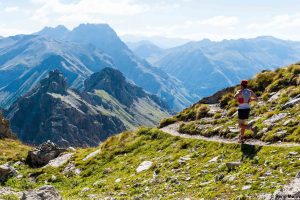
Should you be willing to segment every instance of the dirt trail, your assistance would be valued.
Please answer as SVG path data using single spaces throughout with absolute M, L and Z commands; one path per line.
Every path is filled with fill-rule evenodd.
M 179 124 L 180 123 L 175 123 L 160 129 L 162 131 L 174 136 L 178 136 L 184 138 L 189 138 L 202 140 L 218 142 L 225 143 L 232 143 L 239 144 L 238 142 L 238 138 L 228 139 L 219 137 L 219 136 L 210 137 L 206 137 L 199 135 L 192 135 L 181 133 L 178 132 Z M 287 147 L 291 147 L 300 146 L 300 144 L 294 143 L 286 143 L 282 142 L 278 143 L 267 143 L 259 140 L 251 139 L 252 140 L 248 140 L 244 143 L 251 145 L 264 146 L 272 146 Z

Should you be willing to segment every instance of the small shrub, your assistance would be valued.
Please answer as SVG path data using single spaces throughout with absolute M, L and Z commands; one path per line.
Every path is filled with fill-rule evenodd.
M 293 65 L 292 68 L 292 73 L 295 75 L 299 75 L 300 73 L 300 65 Z
M 227 112 L 227 116 L 229 116 L 229 117 L 233 115 L 237 110 L 237 108 L 235 107 L 230 108 Z
M 192 123 L 184 124 L 185 123 L 180 124 L 179 128 L 179 132 L 182 133 L 184 133 L 194 135 L 199 134 L 199 130 L 198 132 L 197 127 L 195 123 L 194 122 L 190 122 Z
M 221 97 L 219 104 L 220 102 L 220 107 L 223 108 L 224 108 L 228 105 L 229 101 L 233 99 L 234 97 L 234 96 L 232 93 L 228 93 L 224 95 L 223 94 L 222 99 Z
M 214 119 L 218 119 L 222 117 L 222 114 L 219 112 L 218 112 L 214 114 Z
M 200 119 L 207 116 L 209 109 L 206 105 L 202 105 L 197 109 L 196 118 L 196 119 Z
M 162 120 L 159 125 L 158 127 L 161 128 L 165 127 L 178 121 L 177 120 L 175 117 L 171 117 L 173 118 L 167 118 Z
M 286 137 L 286 140 L 290 142 L 300 142 L 300 127 L 298 127 L 292 134 Z

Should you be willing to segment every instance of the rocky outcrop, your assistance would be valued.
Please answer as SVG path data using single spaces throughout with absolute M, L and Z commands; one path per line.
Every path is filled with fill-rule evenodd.
M 40 145 L 40 146 L 33 150 L 28 152 L 28 155 L 26 161 L 30 166 L 35 167 L 41 167 L 47 165 L 49 162 L 50 161 L 56 158 L 62 153 L 66 151 L 65 149 L 60 148 L 55 144 L 52 142 L 48 141 L 44 143 Z
M 300 103 L 300 95 L 297 95 L 297 96 L 286 103 L 280 108 L 285 109 L 290 107 L 294 107 L 293 106 Z
M 0 197 L 1 195 L 6 196 L 14 196 L 18 198 L 19 199 L 21 198 L 23 193 L 21 192 L 17 192 L 11 188 L 7 187 L 1 187 L 0 190 Z M 1 197 L 0 198 L 2 200 Z
M 0 109 L 0 139 L 5 138 L 12 138 L 14 137 L 10 129 L 10 125 L 8 120 L 4 118 L 4 115 L 3 117 L 2 113 Z
M 2 183 L 6 181 L 9 177 L 15 176 L 17 175 L 17 171 L 11 166 L 7 163 L 8 164 L 0 165 L 0 183 Z
M 296 199 L 300 199 L 300 172 L 299 172 L 293 181 L 287 185 L 283 187 L 283 188 L 276 191 L 275 192 L 272 197 L 271 199 L 274 200 L 283 200 Z
M 53 186 L 47 185 L 35 190 L 24 192 L 22 197 L 21 200 L 62 200 L 62 198 L 58 192 Z

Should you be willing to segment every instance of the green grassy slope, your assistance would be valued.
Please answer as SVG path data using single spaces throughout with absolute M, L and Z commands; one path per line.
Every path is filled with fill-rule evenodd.
M 46 184 L 50 184 L 56 187 L 65 199 L 88 199 L 91 194 L 101 199 L 108 197 L 114 197 L 118 199 L 132 199 L 139 196 L 143 199 L 157 198 L 168 199 L 185 198 L 198 199 L 202 198 L 209 199 L 215 198 L 228 199 L 257 199 L 260 194 L 271 193 L 291 180 L 299 170 L 300 162 L 299 157 L 300 147 L 281 148 L 277 147 L 258 147 L 245 145 L 216 143 L 190 139 L 185 139 L 171 136 L 156 129 L 142 128 L 136 132 L 126 132 L 109 138 L 97 148 L 77 149 L 74 156 L 69 162 L 73 162 L 76 168 L 82 170 L 78 176 L 71 172 L 66 174 L 62 173 L 68 164 L 58 168 L 50 168 L 32 169 L 25 165 L 15 166 L 23 178 L 11 178 L 2 186 L 11 187 L 18 191 L 39 187 Z M 0 140 L 1 149 L 0 164 L 9 161 L 13 163 L 18 160 L 24 160 L 28 147 L 11 140 Z M 142 161 L 153 161 L 152 168 L 137 174 L 136 169 Z M 233 161 L 242 161 L 241 166 L 234 170 L 229 171 L 225 164 Z M 86 156 L 97 149 L 101 150 L 100 154 L 83 162 Z M 289 153 L 297 151 L 298 155 Z M 11 148 L 15 150 L 12 154 Z M 215 158 L 215 162 L 210 161 Z
M 248 138 L 254 138 L 269 142 L 283 141 L 292 142 L 300 142 L 300 130 L 299 126 L 300 118 L 300 107 L 299 103 L 289 108 L 282 108 L 283 105 L 299 96 L 300 92 L 300 63 L 272 71 L 265 71 L 257 75 L 249 81 L 250 88 L 259 96 L 260 100 L 258 103 L 252 102 L 252 107 L 250 120 L 254 120 L 253 125 L 258 127 L 259 133 L 255 136 L 250 131 L 246 132 Z M 237 137 L 238 131 L 232 132 L 236 128 L 237 120 L 237 102 L 233 97 L 235 92 L 240 88 L 236 86 L 232 91 L 228 90 L 219 100 L 219 108 L 213 111 L 211 105 L 196 103 L 191 107 L 184 110 L 173 117 L 165 119 L 161 122 L 160 127 L 177 122 L 181 122 L 179 131 L 183 133 L 196 134 L 207 136 L 212 136 L 216 135 L 227 138 Z M 271 120 L 280 115 L 285 117 L 271 123 L 267 120 Z

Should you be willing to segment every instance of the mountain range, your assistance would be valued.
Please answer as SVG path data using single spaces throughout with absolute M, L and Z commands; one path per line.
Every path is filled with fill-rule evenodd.
M 126 81 L 125 77 L 118 70 L 111 68 L 105 68 L 99 72 L 92 74 L 89 78 L 84 81 L 84 87 L 82 92 L 68 87 L 67 82 L 62 73 L 57 70 L 50 71 L 49 76 L 43 79 L 30 91 L 16 101 L 5 114 L 10 121 L 13 132 L 23 141 L 30 144 L 38 144 L 50 140 L 62 146 L 95 146 L 108 137 L 114 134 L 127 130 L 132 130 L 136 127 L 143 125 L 152 126 L 156 124 L 163 118 L 168 116 L 168 110 L 163 102 L 158 97 L 144 92 L 142 88 L 136 86 Z
M 168 103 L 169 107 L 175 110 L 179 110 L 193 102 L 196 97 L 189 93 L 180 82 L 163 71 L 157 68 L 153 67 L 147 62 L 135 56 L 110 27 L 106 24 L 82 24 L 70 31 L 63 26 L 58 26 L 54 28 L 47 27 L 36 33 L 29 35 L 19 35 L 0 39 L 0 106 L 7 108 L 18 98 L 34 87 L 41 79 L 45 78 L 49 71 L 58 68 L 67 78 L 68 84 L 77 89 L 82 89 L 83 85 L 83 80 L 93 73 L 99 71 L 105 67 L 114 67 L 121 71 L 125 77 L 148 92 L 155 94 Z
M 162 121 L 160 129 L 154 128 L 142 127 L 134 131 L 127 131 L 110 137 L 96 147 L 88 148 L 72 148 L 64 149 L 49 141 L 35 147 L 23 143 L 15 139 L 8 139 L 6 134 L 0 131 L 0 199 L 168 199 L 268 199 L 272 200 L 285 199 L 300 199 L 300 174 L 299 170 L 300 132 L 300 62 L 293 65 L 272 71 L 267 70 L 256 75 L 249 83 L 260 99 L 258 103 L 251 102 L 251 111 L 249 124 L 257 127 L 257 133 L 247 130 L 245 134 L 247 142 L 238 144 L 239 127 L 238 129 L 237 103 L 233 96 L 239 87 L 228 88 L 218 92 L 214 95 L 206 98 L 172 117 Z M 116 83 L 105 80 L 119 80 L 120 73 L 110 68 L 106 68 L 102 71 L 91 76 L 84 84 L 86 88 L 84 93 L 78 93 L 73 90 L 65 89 L 66 83 L 60 72 L 54 71 L 50 73 L 50 77 L 43 80 L 37 90 L 26 96 L 28 100 L 38 99 L 40 94 L 47 96 L 42 90 L 48 91 L 49 98 L 55 97 L 52 102 L 63 101 L 67 104 L 57 103 L 44 108 L 51 108 L 55 105 L 64 105 L 69 107 L 53 110 L 58 115 L 74 111 L 75 117 L 79 117 L 77 109 L 87 114 L 91 111 L 90 107 L 86 109 L 79 103 L 83 101 L 81 94 L 91 96 L 94 90 L 110 88 Z M 118 81 L 118 86 L 109 90 L 111 96 L 118 98 L 128 94 L 135 96 L 143 96 L 142 92 L 137 88 L 122 81 Z M 90 123 L 82 123 L 83 118 L 79 118 L 75 127 L 86 128 Z M 58 121 L 49 118 L 48 126 L 52 124 L 53 129 L 60 127 Z M 27 104 L 31 110 L 30 114 L 36 113 L 37 104 Z M 120 122 L 110 117 L 111 121 L 105 123 Z M 131 102 L 130 98 L 123 100 L 125 104 Z M 0 121 L 9 122 L 0 115 Z M 5 123 L 4 127 L 9 131 L 9 124 Z M 32 128 L 37 127 L 32 120 Z M 97 136 L 101 132 L 95 132 L 93 136 Z M 91 119 L 96 116 L 91 114 Z M 94 127 L 98 121 L 94 121 Z M 85 135 L 81 133 L 83 140 Z
M 300 60 L 300 42 L 290 41 L 283 40 L 268 36 L 264 36 L 251 39 L 225 40 L 219 42 L 211 41 L 207 39 L 196 42 L 190 42 L 181 46 L 163 50 L 163 52 L 159 52 L 153 47 L 151 52 L 149 47 L 141 44 L 133 49 L 134 52 L 169 74 L 182 81 L 187 89 L 199 96 L 207 96 L 225 87 L 235 85 L 242 79 L 250 78 L 257 73 L 266 69 L 274 69 L 280 66 L 291 64 Z

